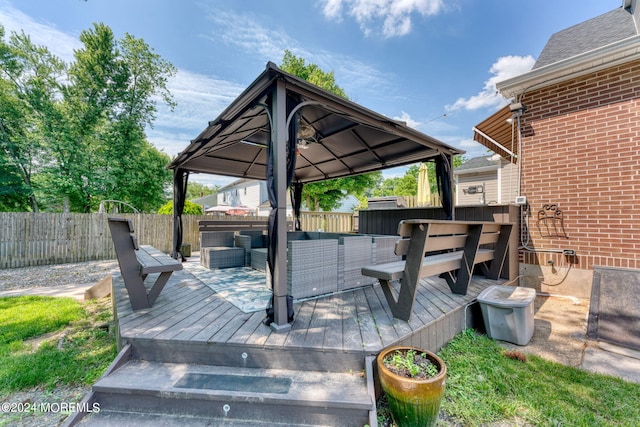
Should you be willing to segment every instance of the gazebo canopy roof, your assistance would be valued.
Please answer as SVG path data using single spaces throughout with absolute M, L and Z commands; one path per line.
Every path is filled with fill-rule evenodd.
M 270 120 L 266 106 L 278 80 L 284 81 L 288 97 L 295 97 L 301 117 L 298 132 L 298 147 L 294 181 L 305 183 L 365 173 L 414 163 L 444 154 L 450 156 L 464 152 L 389 118 L 323 90 L 318 87 L 285 72 L 269 62 L 257 79 L 191 142 L 189 146 L 174 159 L 169 167 L 173 169 L 180 168 L 188 171 L 262 180 L 266 177 L 267 153 L 266 146 L 269 142 Z

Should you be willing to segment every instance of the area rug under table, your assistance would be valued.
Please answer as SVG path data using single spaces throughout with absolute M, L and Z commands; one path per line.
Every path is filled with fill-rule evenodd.
M 246 267 L 242 267 L 218 269 L 208 269 L 196 263 L 184 263 L 183 265 L 186 270 L 226 300 L 234 305 L 244 312 L 249 313 L 265 310 L 271 298 L 272 292 L 266 286 L 266 277 L 265 272 Z

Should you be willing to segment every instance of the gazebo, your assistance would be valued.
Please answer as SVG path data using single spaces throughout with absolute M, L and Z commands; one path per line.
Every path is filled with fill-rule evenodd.
M 393 120 L 284 72 L 270 61 L 263 72 L 170 163 L 174 173 L 174 211 L 173 256 L 181 259 L 182 231 L 182 218 L 189 173 L 205 173 L 244 178 L 266 180 L 272 209 L 269 219 L 269 238 L 268 262 L 272 276 L 275 320 L 271 327 L 277 331 L 289 330 L 290 326 L 287 322 L 287 261 L 286 192 L 290 187 L 297 230 L 303 184 L 359 174 L 431 160 L 435 161 L 438 185 L 446 218 L 453 218 L 452 175 L 453 156 L 464 152 L 409 127 L 405 123 Z

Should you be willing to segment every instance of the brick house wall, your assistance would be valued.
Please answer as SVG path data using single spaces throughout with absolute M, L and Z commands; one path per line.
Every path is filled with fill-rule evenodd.
M 640 268 L 640 61 L 635 61 L 525 93 L 521 100 L 528 108 L 521 118 L 521 134 L 522 195 L 526 195 L 530 208 L 528 227 L 530 238 L 528 246 L 537 250 L 574 249 L 577 257 L 567 257 L 561 254 L 520 252 L 520 262 L 532 265 L 549 265 L 550 259 L 557 267 L 571 262 L 574 269 L 591 270 L 594 265 L 615 267 Z M 543 237 L 537 226 L 536 213 L 546 204 L 556 204 L 563 213 L 565 237 Z

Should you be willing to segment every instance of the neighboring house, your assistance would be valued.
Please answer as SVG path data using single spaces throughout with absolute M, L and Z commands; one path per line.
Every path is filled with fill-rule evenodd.
M 360 201 L 356 197 L 352 195 L 347 195 L 342 201 L 340 206 L 332 211 L 334 212 L 347 213 L 353 213 L 355 209 L 360 205 Z
M 268 216 L 271 209 L 269 203 L 267 189 L 265 181 L 249 179 L 239 179 L 220 189 L 217 194 L 217 206 L 243 206 L 247 208 L 251 214 L 261 216 Z M 344 200 L 339 208 L 333 212 L 352 212 L 359 203 L 356 197 L 348 195 Z M 287 216 L 292 215 L 292 211 L 291 204 L 288 192 L 287 193 Z
M 203 207 L 203 211 L 205 211 L 210 208 L 217 206 L 217 194 L 211 194 L 209 195 L 189 200 L 192 202 L 200 205 Z
M 508 159 L 516 161 L 520 176 L 519 201 L 523 203 L 520 258 L 522 283 L 548 292 L 568 294 L 590 298 L 594 266 L 640 269 L 640 35 L 638 31 L 640 9 L 636 0 L 625 0 L 620 8 L 553 34 L 540 54 L 532 70 L 524 74 L 498 83 L 496 88 L 512 103 L 478 125 L 473 138 Z
M 460 206 L 473 205 L 500 204 L 506 204 L 515 202 L 517 179 L 517 169 L 514 164 L 504 159 L 499 155 L 493 155 L 473 158 L 465 162 L 454 170 L 454 175 L 456 183 L 456 205 Z
M 268 202 L 268 196 L 266 182 L 252 179 L 238 179 L 220 189 L 217 194 L 217 206 L 230 206 L 234 207 L 239 206 L 247 207 L 250 214 L 258 215 L 259 206 L 265 202 Z

